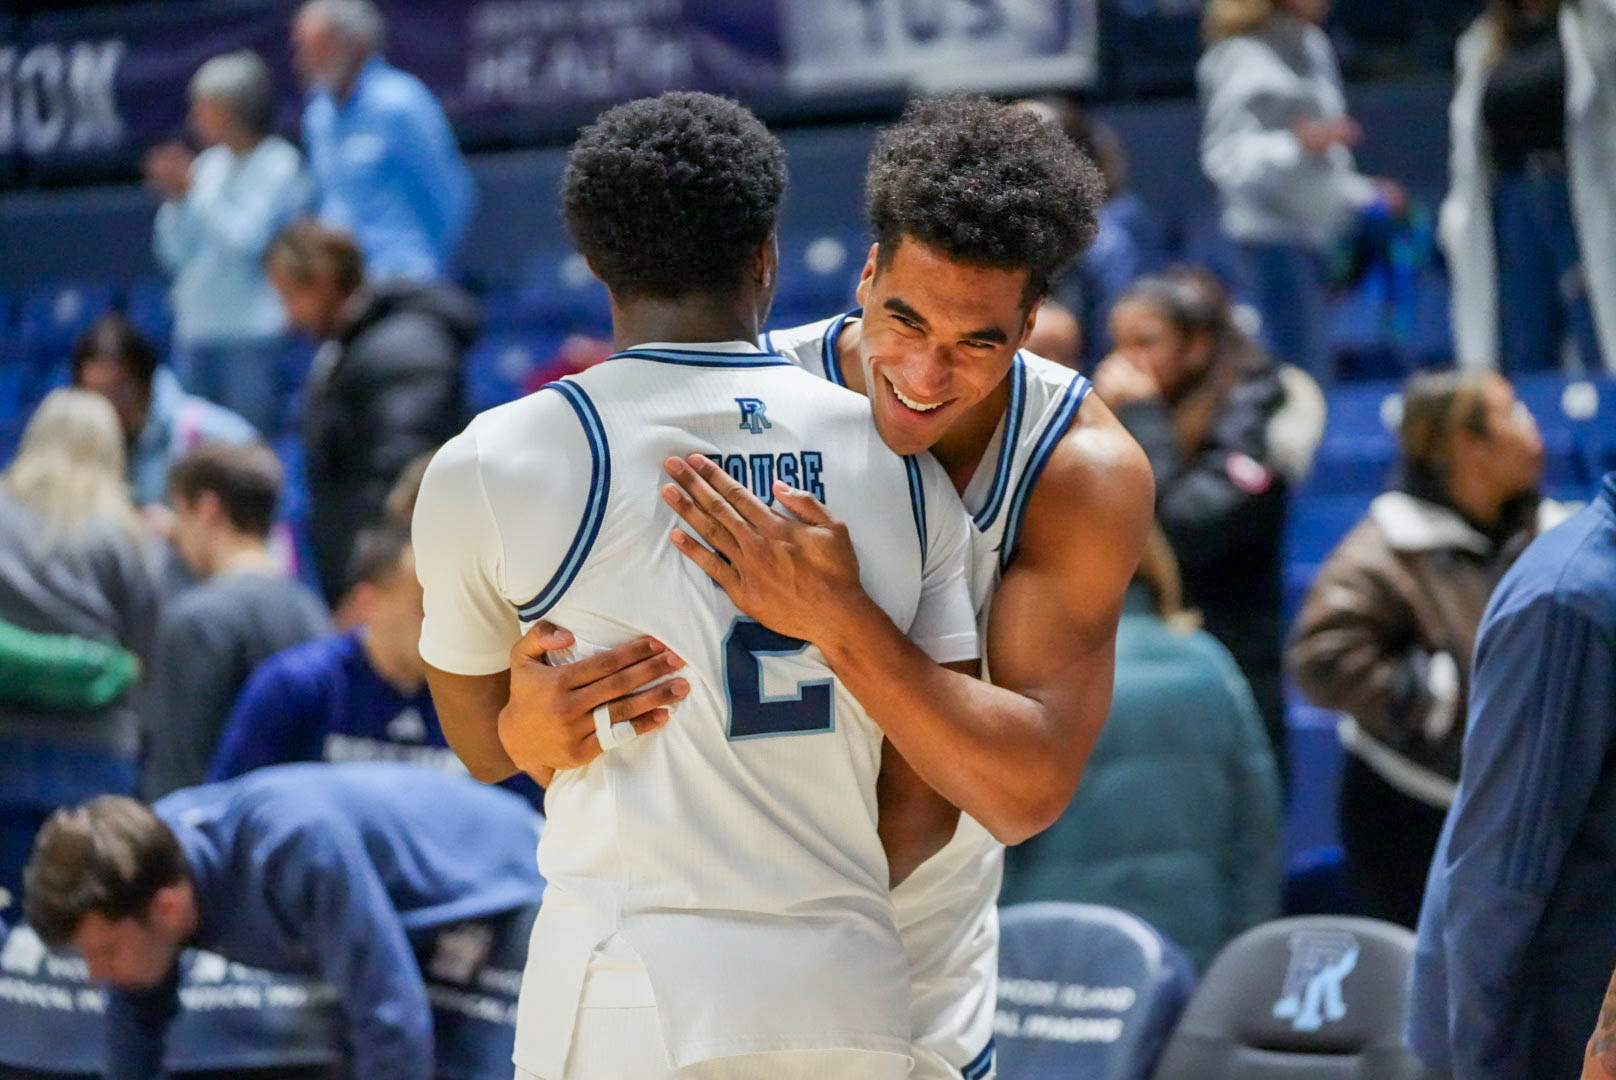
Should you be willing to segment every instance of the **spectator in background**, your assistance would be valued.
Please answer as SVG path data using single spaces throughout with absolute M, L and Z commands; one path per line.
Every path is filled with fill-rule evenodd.
M 444 737 L 425 678 L 418 647 L 423 617 L 422 588 L 416 576 L 406 516 L 402 522 L 388 521 L 362 532 L 356 547 L 349 607 L 358 621 L 353 631 L 296 645 L 265 660 L 247 682 L 226 725 L 208 773 L 208 781 L 227 780 L 267 765 L 297 762 L 400 761 L 462 775 L 466 772 Z M 502 785 L 542 806 L 542 793 L 529 777 L 520 776 Z
M 120 645 L 148 659 L 158 612 L 155 537 L 148 535 L 128 496 L 124 478 L 124 439 L 112 407 L 98 394 L 59 389 L 47 396 L 29 421 L 15 459 L 0 478 L 0 620 L 25 630 Z M 0 888 L 17 893 L 30 836 L 55 807 L 103 792 L 134 792 L 139 720 L 130 701 L 120 697 L 105 702 L 82 701 L 74 707 L 42 707 L 9 700 L 0 709 Z
M 1400 213 L 1406 198 L 1395 183 L 1358 174 L 1351 152 L 1364 133 L 1347 114 L 1336 56 L 1320 25 L 1328 15 L 1331 0 L 1209 0 L 1205 12 L 1206 49 L 1196 75 L 1204 114 L 1201 150 L 1202 168 L 1222 198 L 1224 232 L 1241 246 L 1250 296 L 1262 315 L 1264 341 L 1277 361 L 1301 368 L 1323 385 L 1332 381 L 1326 338 L 1326 250 L 1353 225 L 1358 214 L 1375 204 Z
M 463 779 L 405 766 L 289 766 L 169 795 L 149 809 L 128 797 L 103 797 L 54 815 L 40 832 L 27 868 L 24 913 L 31 928 L 52 948 L 71 943 L 86 960 L 91 979 L 111 985 L 106 1006 L 109 1076 L 121 1080 L 155 1080 L 161 1075 L 166 1029 L 180 1009 L 178 963 L 182 949 L 191 945 L 252 967 L 323 978 L 345 1016 L 351 1056 L 341 1074 L 367 1080 L 430 1080 L 438 1074 L 431 1007 L 416 951 L 435 931 L 532 907 L 544 890 L 532 852 L 542 820 L 519 799 Z M 473 938 L 491 939 L 491 926 L 473 923 Z
M 178 458 L 205 442 L 250 443 L 257 435 L 247 420 L 224 408 L 185 392 L 171 370 L 159 367 L 156 351 L 122 314 L 110 314 L 99 319 L 75 342 L 71 354 L 72 385 L 99 393 L 113 404 L 129 448 L 128 464 L 129 479 L 137 505 L 156 508 L 166 501 L 169 469 Z
M 1089 116 L 1076 102 L 1066 98 L 1051 98 L 1019 103 L 1048 122 L 1056 124 L 1099 167 L 1107 189 L 1094 242 L 1071 269 L 1053 284 L 1052 299 L 1075 319 L 1081 330 L 1081 366 L 1088 371 L 1113 349 L 1108 320 L 1112 309 L 1137 278 L 1160 271 L 1168 261 L 1165 224 L 1130 186 L 1129 160 L 1124 142 L 1110 126 Z M 1079 363 L 1039 349 L 1039 343 L 1062 355 L 1070 338 L 1064 320 L 1057 316 L 1044 328 L 1041 308 L 1039 328 L 1056 343 L 1028 341 L 1029 350 L 1077 368 Z
M 1290 421 L 1288 413 L 1305 407 L 1254 343 L 1235 325 L 1227 296 L 1208 274 L 1183 270 L 1138 280 L 1111 312 L 1116 351 L 1095 370 L 1094 387 L 1149 456 L 1156 480 L 1157 515 L 1182 569 L 1187 602 L 1202 613 L 1208 630 L 1231 651 L 1250 685 L 1282 771 L 1286 775 L 1286 729 L 1282 685 L 1282 543 L 1291 486 L 1300 476 L 1285 469 L 1271 432 Z
M 475 202 L 473 182 L 441 106 L 419 78 L 392 67 L 380 55 L 385 23 L 375 6 L 365 0 L 310 0 L 300 8 L 292 30 L 296 66 L 313 92 L 303 116 L 303 135 L 319 194 L 318 214 L 327 225 L 354 233 L 374 280 L 401 277 L 425 281 L 444 276 Z
M 330 631 L 330 619 L 324 603 L 304 586 L 286 578 L 267 544 L 282 485 L 280 465 L 270 450 L 260 445 L 233 446 L 205 445 L 176 463 L 169 478 L 175 516 L 173 540 L 181 558 L 201 582 L 172 601 L 162 620 L 144 715 L 144 753 L 140 790 L 147 800 L 202 782 L 235 698 L 256 667 L 272 654 Z
M 421 454 L 433 450 L 461 430 L 461 371 L 463 353 L 479 331 L 476 302 L 452 286 L 396 280 L 369 285 L 360 252 L 348 235 L 308 220 L 290 225 L 272 244 L 267 257 L 271 279 L 284 299 L 292 325 L 323 342 L 311 373 L 303 407 L 307 478 L 310 491 L 311 537 L 317 570 L 329 601 L 335 605 L 347 580 L 354 538 L 361 527 L 381 517 L 387 492 L 405 466 Z
M 1416 375 L 1405 390 L 1400 436 L 1402 460 L 1397 486 L 1373 500 L 1368 513 L 1338 546 L 1316 575 L 1295 629 L 1288 657 L 1297 682 L 1314 705 L 1343 711 L 1341 740 L 1350 752 L 1340 796 L 1341 832 L 1354 887 L 1368 915 L 1414 927 L 1418 918 L 1427 872 L 1458 779 L 1466 697 L 1475 636 L 1494 585 L 1538 532 L 1540 512 L 1552 516 L 1558 508 L 1537 498 L 1544 453 L 1535 422 L 1504 379 L 1494 374 L 1442 372 Z
M 190 84 L 190 127 L 205 148 L 192 162 L 180 143 L 165 144 L 146 158 L 147 179 L 165 199 L 156 216 L 154 249 L 158 259 L 173 276 L 175 371 L 185 389 L 233 410 L 266 434 L 279 428 L 281 399 L 279 377 L 286 317 L 261 263 L 265 248 L 280 228 L 309 209 L 310 193 L 298 149 L 272 132 L 275 101 L 268 67 L 254 52 L 243 50 L 210 59 L 197 71 Z
M 208 773 L 208 781 L 227 780 L 262 766 L 305 761 L 398 760 L 464 775 L 464 770 L 444 739 L 436 717 L 417 646 L 423 617 L 422 598 L 407 529 L 383 524 L 366 530 L 356 543 L 350 605 L 359 622 L 352 631 L 295 645 L 267 659 L 253 674 L 233 709 Z
M 1511 373 L 1558 369 L 1569 342 L 1581 364 L 1596 371 L 1602 361 L 1616 369 L 1616 76 L 1607 58 L 1616 47 L 1616 9 L 1606 0 L 1491 0 L 1487 10 L 1458 42 L 1458 85 L 1450 111 L 1450 189 L 1440 212 L 1439 231 L 1452 282 L 1453 328 L 1461 364 L 1500 368 Z
M 1246 929 L 1278 916 L 1280 897 L 1280 798 L 1275 759 L 1247 685 L 1229 654 L 1183 610 L 1176 564 L 1160 530 L 1153 534 L 1127 597 L 1117 637 L 1116 679 L 1111 710 L 1072 803 L 1051 828 L 1007 852 L 1001 904 L 1055 900 L 1103 904 L 1136 914 L 1174 940 L 1203 971 L 1223 945 Z M 1153 798 L 1157 790 L 1171 790 L 1172 798 Z
M 1466 1080 L 1522 1080 L 1579 1075 L 1587 1033 L 1593 1028 L 1616 955 L 1616 909 L 1609 896 L 1616 873 L 1616 473 L 1609 473 L 1596 500 L 1571 520 L 1539 537 L 1507 572 L 1491 599 L 1478 635 L 1458 791 L 1438 843 L 1420 919 L 1412 985 L 1411 1044 L 1429 1064 Z

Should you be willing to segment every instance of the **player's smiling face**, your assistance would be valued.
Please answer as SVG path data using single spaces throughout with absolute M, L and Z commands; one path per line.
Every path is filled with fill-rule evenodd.
M 939 249 L 918 240 L 906 239 L 881 262 L 879 248 L 873 246 L 858 286 L 858 300 L 864 311 L 860 347 L 867 393 L 878 430 L 890 448 L 903 455 L 930 449 L 966 412 L 986 398 L 1004 381 L 1016 353 L 1030 328 L 1034 312 L 1024 307 L 1027 272 L 966 265 L 952 260 Z

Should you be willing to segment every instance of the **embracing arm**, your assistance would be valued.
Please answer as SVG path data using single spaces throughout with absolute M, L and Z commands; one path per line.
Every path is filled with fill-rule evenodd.
M 1587 1048 L 1582 1080 L 1616 1080 L 1616 974 L 1613 974 L 1611 983 L 1607 990 L 1597 1025 Z
M 994 685 L 929 661 L 868 599 L 849 608 L 845 623 L 820 645 L 839 678 L 870 713 L 920 778 L 1007 843 L 1019 842 L 1052 824 L 1069 802 L 1110 706 L 1116 630 L 1126 586 L 1133 574 L 1149 522 L 1152 488 L 1148 466 L 1126 438 L 1093 441 L 1081 430 L 1058 449 L 1034 492 L 1017 557 L 997 589 L 985 643 Z M 1096 460 L 1091 441 L 1115 442 L 1102 448 L 1111 460 Z
M 1008 843 L 1019 842 L 1051 824 L 1068 803 L 1110 705 L 1115 626 L 1151 520 L 1153 488 L 1147 460 L 1102 404 L 1091 397 L 1078 424 L 1054 453 L 1032 496 L 1018 556 L 998 589 L 986 644 L 996 686 L 932 661 L 860 588 L 845 529 L 809 497 L 777 488 L 780 499 L 804 521 L 798 524 L 773 513 L 709 462 L 669 463 L 670 472 L 690 493 L 671 488 L 665 496 L 687 522 L 723 553 L 725 561 L 678 533 L 677 545 L 719 582 L 742 610 L 778 631 L 816 643 L 845 687 L 858 699 L 921 781 Z

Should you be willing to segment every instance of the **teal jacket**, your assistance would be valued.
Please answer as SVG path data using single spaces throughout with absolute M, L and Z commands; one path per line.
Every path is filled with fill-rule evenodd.
M 1247 928 L 1278 916 L 1280 899 L 1280 799 L 1274 758 L 1248 687 L 1227 651 L 1205 632 L 1178 633 L 1152 612 L 1147 595 L 1132 589 L 1117 637 L 1116 681 L 1112 708 L 1072 803 L 1050 829 L 1008 852 L 1001 903 L 1060 900 L 1107 905 L 1138 915 L 1180 945 L 1202 971 L 1223 945 Z

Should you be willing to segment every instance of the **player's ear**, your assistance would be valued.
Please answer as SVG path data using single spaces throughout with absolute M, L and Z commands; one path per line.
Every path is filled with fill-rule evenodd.
M 1039 311 L 1047 299 L 1047 296 L 1040 296 L 1031 306 L 1024 320 L 1019 342 L 1017 344 L 1018 349 L 1025 346 L 1027 341 L 1034 329 Z
M 861 271 L 856 291 L 856 299 L 860 307 L 867 306 L 867 295 L 870 287 L 877 274 L 880 255 L 880 244 L 872 242 L 867 255 L 866 261 Z
M 768 238 L 753 255 L 749 261 L 749 271 L 759 291 L 766 295 L 771 295 L 778 280 L 780 259 L 777 233 L 771 232 Z

